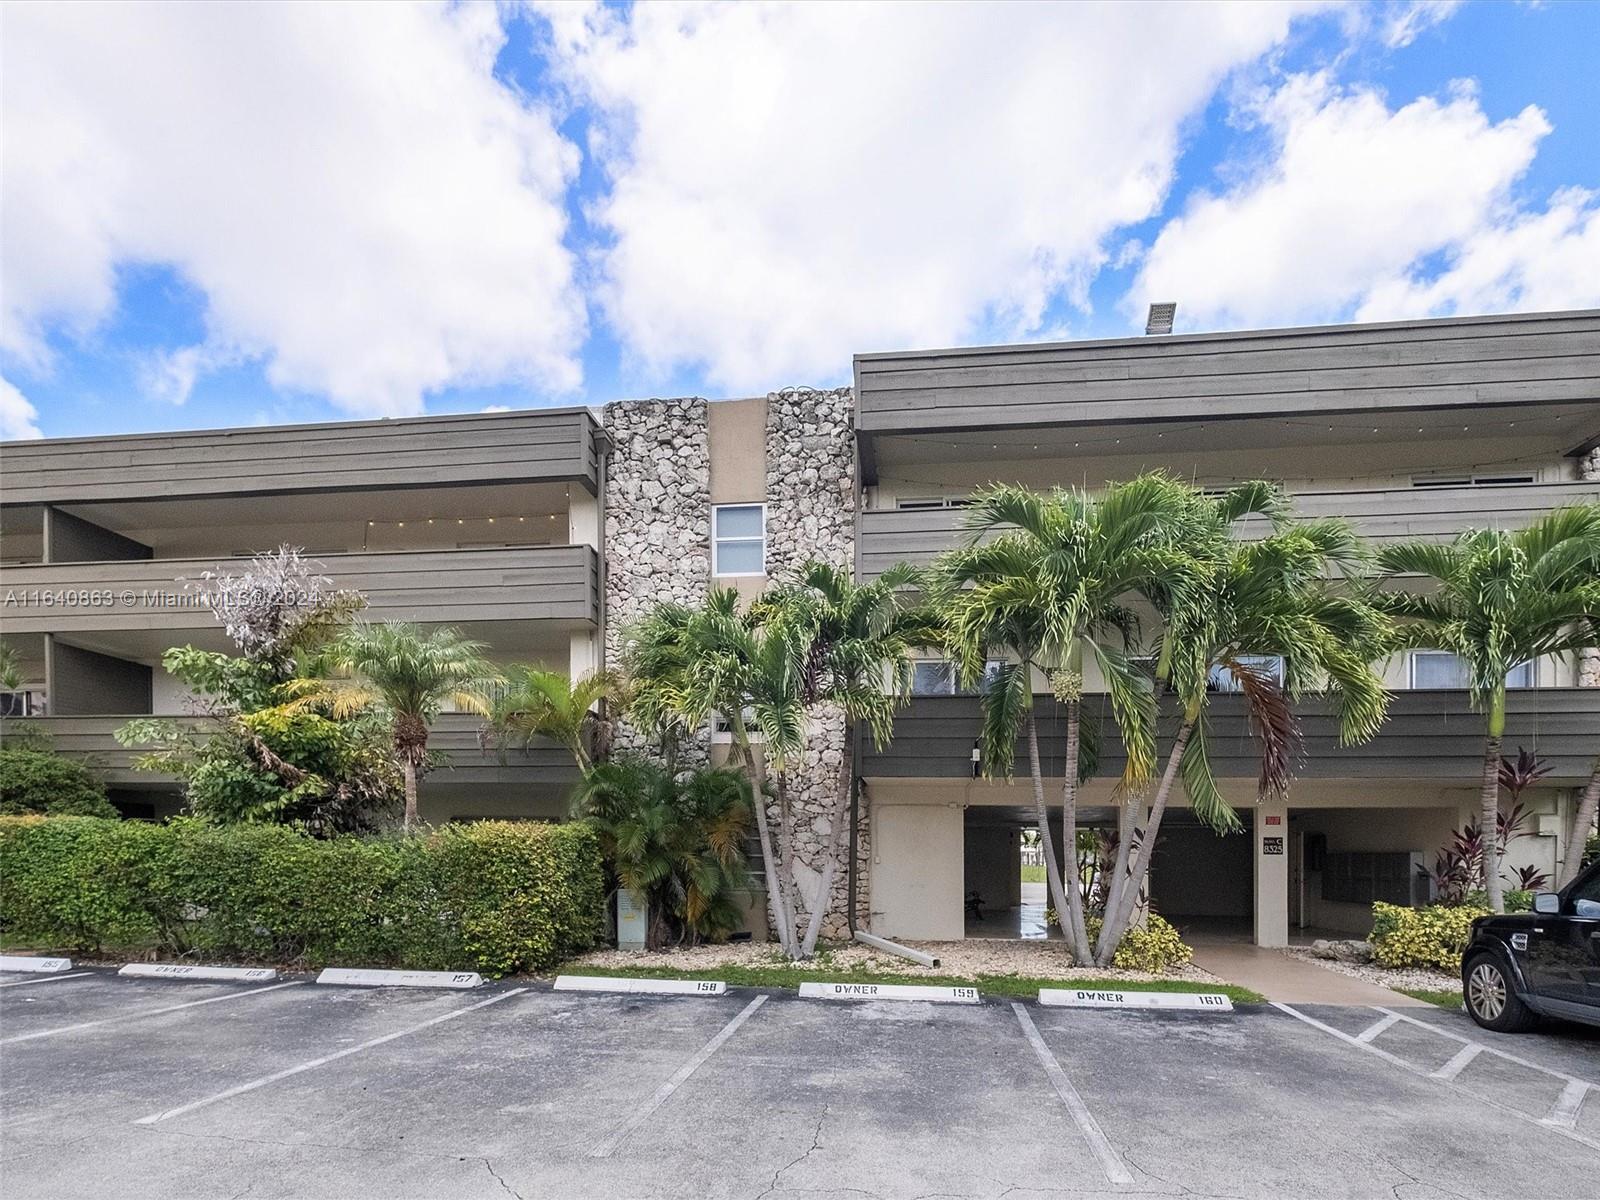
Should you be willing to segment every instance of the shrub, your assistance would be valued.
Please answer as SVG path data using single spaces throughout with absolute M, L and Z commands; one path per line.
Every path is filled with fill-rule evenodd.
M 1469 939 L 1472 921 L 1490 911 L 1482 907 L 1436 905 L 1420 908 L 1411 908 L 1379 902 L 1373 905 L 1374 923 L 1370 938 L 1375 962 L 1385 967 L 1433 967 L 1452 972 L 1459 970 L 1463 951 Z
M 447 827 L 421 838 L 314 838 L 290 828 L 270 825 L 222 826 L 184 819 L 161 826 L 74 818 L 0 819 L 0 925 L 11 938 L 88 952 L 131 947 L 209 958 L 269 961 L 315 967 L 338 964 L 505 973 L 543 969 L 592 946 L 603 926 L 604 879 L 598 838 L 588 824 L 542 825 L 493 822 Z
M 34 814 L 91 816 L 115 819 L 119 814 L 106 798 L 105 789 L 83 764 L 43 750 L 29 749 L 0 749 L 0 815 Z
M 1193 959 L 1193 949 L 1182 941 L 1177 929 L 1151 910 L 1144 926 L 1134 925 L 1128 929 L 1113 955 L 1112 966 L 1117 969 L 1157 974 L 1187 966 Z M 1087 916 L 1086 928 L 1091 943 L 1097 940 L 1103 922 L 1100 916 Z M 1046 915 L 1047 925 L 1055 925 L 1055 909 L 1048 908 Z

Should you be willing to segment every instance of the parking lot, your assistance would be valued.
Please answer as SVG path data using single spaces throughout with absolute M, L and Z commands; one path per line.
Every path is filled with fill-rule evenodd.
M 988 997 L 979 1006 L 821 1001 L 736 989 L 719 998 L 582 995 L 509 981 L 466 992 L 339 988 L 297 980 L 266 986 L 135 980 L 91 970 L 69 979 L 6 978 L 0 988 L 0 1181 L 9 1200 L 31 1197 L 632 1197 L 1191 1195 L 1254 1197 L 1595 1197 L 1600 1183 L 1600 1033 L 1566 1026 L 1512 1039 L 1483 1033 L 1461 1015 L 1440 1010 L 1246 1006 L 1232 1013 L 1167 1014 L 1050 1009 Z

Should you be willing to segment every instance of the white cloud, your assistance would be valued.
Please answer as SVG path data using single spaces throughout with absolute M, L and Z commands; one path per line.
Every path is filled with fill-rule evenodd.
M 1174 5 L 1154 19 L 1147 6 L 973 5 L 635 5 L 630 12 L 548 6 L 564 77 L 598 113 L 592 148 L 613 182 L 591 216 L 614 240 L 599 258 L 601 303 L 629 352 L 651 372 L 703 364 L 712 381 L 731 390 L 841 377 L 854 350 L 946 343 L 982 334 L 1020 335 L 1038 329 L 1055 297 L 1080 302 L 1115 229 L 1155 214 L 1171 182 L 1182 130 L 1232 69 L 1255 61 L 1284 38 L 1297 7 L 1283 4 Z
M 0 438 L 8 440 L 39 439 L 43 435 L 37 424 L 37 411 L 16 386 L 4 378 L 0 378 Z
M 1536 106 L 1496 123 L 1486 116 L 1469 86 L 1459 86 L 1448 99 L 1421 98 L 1394 110 L 1374 90 L 1337 90 L 1324 76 L 1297 76 L 1259 101 L 1255 111 L 1273 146 L 1259 168 L 1226 194 L 1199 194 L 1156 237 L 1128 299 L 1130 315 L 1154 300 L 1177 300 L 1181 325 L 1209 328 L 1381 316 L 1498 310 L 1600 302 L 1600 270 L 1595 269 L 1595 197 L 1575 190 L 1559 194 L 1543 214 L 1519 208 L 1512 191 L 1552 127 Z
M 585 319 L 565 236 L 564 192 L 577 167 L 577 150 L 556 133 L 551 117 L 494 80 L 491 70 L 505 33 L 489 5 L 79 5 L 8 4 L 3 68 L 4 142 L 1 345 L 26 369 L 49 369 L 49 332 L 90 333 L 115 310 L 117 268 L 128 263 L 170 264 L 206 297 L 207 344 L 151 364 L 150 383 L 180 400 L 208 360 L 262 355 L 274 386 L 327 395 L 351 413 L 420 413 L 423 392 L 456 384 L 515 381 L 562 391 L 577 387 Z
M 483 407 L 479 412 L 486 413 L 503 413 L 512 411 L 509 405 L 492 404 Z
M 1386 5 L 1380 24 L 1380 34 L 1385 45 L 1392 49 L 1402 48 L 1409 45 L 1425 31 L 1446 21 L 1461 7 L 1461 0 L 1392 0 Z

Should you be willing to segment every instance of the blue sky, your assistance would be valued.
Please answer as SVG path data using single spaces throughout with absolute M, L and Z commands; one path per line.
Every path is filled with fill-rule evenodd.
M 5 436 L 58 436 L 584 403 L 641 395 L 730 395 L 846 380 L 856 350 L 1136 333 L 1148 299 L 1176 299 L 1184 329 L 1600 305 L 1599 4 L 1426 3 L 1333 7 L 1050 8 L 488 6 L 121 10 L 104 20 L 58 6 L 13 6 L 7 13 L 0 361 Z

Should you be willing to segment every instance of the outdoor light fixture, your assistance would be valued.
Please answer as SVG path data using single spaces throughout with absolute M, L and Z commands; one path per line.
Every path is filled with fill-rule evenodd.
M 982 761 L 980 743 L 976 738 L 971 752 L 972 778 L 979 778 L 981 771 L 981 765 Z
M 1146 335 L 1169 334 L 1173 332 L 1176 303 L 1151 303 L 1147 315 Z

